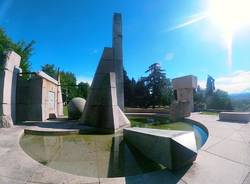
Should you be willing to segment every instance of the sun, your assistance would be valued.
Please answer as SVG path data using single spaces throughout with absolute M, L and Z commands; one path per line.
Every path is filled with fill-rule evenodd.
M 209 14 L 213 21 L 225 31 L 228 32 L 232 31 L 233 32 L 249 23 L 250 21 L 250 10 L 249 12 L 250 6 L 250 0 L 210 0 L 209 7 Z
M 233 40 L 234 34 L 238 31 L 250 26 L 250 0 L 206 0 L 207 10 L 203 12 L 194 15 L 192 19 L 187 21 L 172 28 L 167 31 L 171 31 L 182 28 L 201 21 L 205 19 L 210 19 L 213 24 L 215 24 L 217 28 L 218 27 L 226 45 L 228 53 L 228 58 L 227 60 L 230 71 L 232 67 L 232 58 L 233 50 L 232 48 L 233 44 Z
M 250 23 L 250 0 L 210 0 L 209 3 L 208 17 L 211 18 L 214 23 L 221 29 L 228 51 L 228 63 L 230 69 L 232 66 L 232 47 L 233 37 L 234 33 Z

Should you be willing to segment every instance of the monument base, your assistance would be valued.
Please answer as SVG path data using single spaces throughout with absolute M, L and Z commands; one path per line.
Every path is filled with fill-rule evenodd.
M 0 128 L 11 128 L 13 126 L 13 122 L 11 118 L 8 116 L 0 116 Z

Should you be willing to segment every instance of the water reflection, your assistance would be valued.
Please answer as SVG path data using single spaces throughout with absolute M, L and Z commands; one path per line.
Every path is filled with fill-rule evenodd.
M 49 167 L 66 172 L 78 175 L 94 177 L 112 177 L 129 176 L 164 169 L 164 167 L 148 159 L 123 140 L 122 134 L 118 134 L 114 135 L 78 135 L 56 136 L 49 136 L 27 135 L 23 136 L 20 143 L 26 153 L 39 162 Z M 149 124 L 144 125 L 150 128 L 170 129 L 181 130 L 187 130 L 195 132 L 197 148 L 200 148 L 205 142 L 207 138 L 207 134 L 203 129 L 196 125 L 180 122 L 154 125 L 149 120 Z M 141 128 L 142 124 L 140 124 Z
M 21 145 L 28 155 L 29 154 L 32 158 L 49 167 L 70 173 L 84 176 L 99 177 L 110 177 L 129 176 L 162 169 L 165 168 L 146 158 L 141 154 L 125 143 L 121 135 L 116 136 L 112 135 L 79 135 L 57 136 L 47 136 L 25 135 L 21 140 Z

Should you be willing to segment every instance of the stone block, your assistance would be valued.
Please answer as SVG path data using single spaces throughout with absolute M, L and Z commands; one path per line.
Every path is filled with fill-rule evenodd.
M 250 122 L 250 112 L 220 112 L 219 115 L 219 120 L 221 121 L 225 121 L 240 122 Z
M 195 137 L 194 132 L 186 131 L 162 130 L 157 129 L 139 128 L 125 128 L 123 131 L 125 140 L 148 158 L 156 162 L 165 166 L 170 169 L 178 169 L 182 167 L 192 163 L 196 158 L 197 154 L 197 150 Z
M 170 106 L 170 118 L 172 121 L 176 121 L 182 119 L 191 115 L 191 112 L 189 107 L 189 103 L 187 102 L 180 102 L 174 101 Z
M 0 118 L 0 128 L 9 128 L 13 126 L 13 122 L 10 116 L 5 116 L 1 115 Z
M 197 88 L 197 77 L 190 75 L 186 76 L 173 79 L 172 82 L 173 87 L 174 91 L 176 89 L 189 88 L 193 89 Z
M 83 123 L 90 126 L 93 126 L 101 130 L 104 130 L 108 132 L 115 132 L 121 129 L 121 128 L 130 126 L 130 122 L 120 109 L 118 105 L 117 89 L 116 82 L 116 75 L 114 65 L 110 65 L 110 62 L 114 62 L 112 54 L 112 48 L 105 48 L 102 55 L 100 62 L 96 71 L 95 76 L 92 83 L 90 93 L 87 100 L 82 116 L 80 120 Z

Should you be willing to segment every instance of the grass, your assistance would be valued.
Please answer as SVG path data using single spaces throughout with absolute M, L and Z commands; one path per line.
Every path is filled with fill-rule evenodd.
M 185 130 L 190 131 L 192 130 L 192 126 L 186 123 L 182 122 L 172 122 L 166 117 L 129 117 L 130 122 L 132 127 L 150 128 L 157 129 L 162 129 L 179 130 Z
M 68 110 L 67 106 L 64 106 L 63 109 L 64 116 L 68 116 Z
M 218 115 L 220 113 L 216 112 L 212 112 L 202 111 L 204 112 L 200 112 L 200 114 L 207 115 Z

